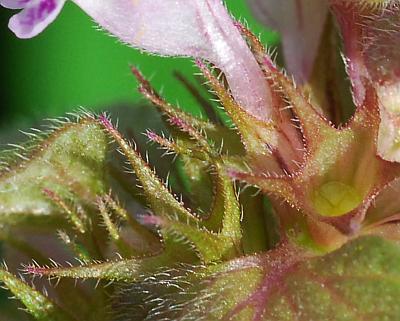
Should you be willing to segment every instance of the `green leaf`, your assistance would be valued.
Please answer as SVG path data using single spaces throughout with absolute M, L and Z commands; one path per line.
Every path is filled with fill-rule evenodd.
M 400 295 L 400 247 L 390 242 L 377 237 L 368 237 L 355 240 L 337 251 L 323 257 L 311 260 L 301 265 L 294 274 L 288 276 L 286 282 L 288 286 L 287 292 L 286 306 L 291 299 L 301 309 L 296 312 L 292 310 L 290 313 L 295 316 L 302 312 L 306 319 L 355 320 L 396 320 L 400 318 L 400 307 L 397 302 Z M 274 307 L 269 314 L 280 316 L 272 319 L 277 320 L 284 320 L 280 304 L 276 301 L 270 305 Z
M 178 218 L 179 220 L 193 224 L 197 223 L 198 219 L 183 206 L 182 202 L 178 201 L 176 197 L 170 193 L 167 186 L 157 177 L 155 173 L 141 157 L 137 151 L 127 142 L 104 115 L 101 115 L 99 124 L 101 123 L 109 134 L 116 142 L 119 146 L 122 152 L 128 160 L 142 186 L 143 191 L 152 210 L 159 216 L 173 219 Z
M 218 231 L 221 235 L 230 239 L 238 251 L 241 247 L 242 232 L 241 227 L 241 210 L 237 194 L 233 182 L 225 173 L 222 162 L 216 161 L 212 170 L 213 170 L 214 196 L 213 203 L 208 219 L 205 224 L 211 230 Z
M 193 250 L 197 253 L 204 263 L 210 263 L 214 261 L 225 260 L 235 257 L 238 253 L 238 249 L 234 245 L 235 235 L 225 235 L 222 233 L 214 233 L 206 229 L 199 226 L 192 226 L 188 224 L 177 221 L 165 219 L 154 216 L 148 216 L 143 219 L 145 223 L 149 222 L 159 226 L 164 235 L 167 233 L 177 237 L 175 239 L 183 238 L 188 241 L 193 246 Z
M 39 321 L 71 321 L 75 320 L 75 319 L 66 314 L 61 308 L 56 305 L 45 296 L 39 292 L 32 288 L 20 279 L 14 276 L 10 273 L 0 268 L 0 280 L 14 295 L 18 299 L 25 305 L 29 313 L 35 317 Z
M 41 267 L 36 264 L 30 265 L 25 268 L 25 273 L 37 276 L 44 276 L 58 278 L 87 279 L 93 279 L 126 282 L 136 282 L 150 276 L 162 267 L 171 267 L 183 264 L 199 264 L 198 260 L 191 245 L 187 243 L 180 242 L 166 232 L 163 241 L 165 248 L 159 255 L 140 258 L 126 259 L 122 259 L 104 262 L 83 263 L 79 266 L 72 266 L 64 267 L 60 266 L 54 267 Z
M 211 225 L 217 226 L 222 224 L 220 234 L 215 234 L 204 229 L 199 229 L 202 223 L 198 216 L 193 214 L 168 190 L 167 186 L 160 181 L 156 175 L 138 153 L 121 135 L 103 114 L 99 120 L 106 130 L 119 146 L 122 152 L 127 158 L 140 182 L 144 193 L 152 210 L 160 219 L 152 223 L 153 218 L 147 223 L 162 226 L 161 233 L 165 234 L 166 230 L 170 230 L 190 241 L 195 247 L 197 253 L 199 253 L 204 262 L 208 262 L 225 258 L 230 258 L 240 250 L 241 229 L 240 224 L 240 209 L 233 185 L 230 179 L 223 172 L 223 167 L 216 162 L 215 167 L 217 180 L 215 203 L 210 217 Z
M 244 150 L 238 133 L 230 128 L 197 118 L 185 112 L 179 108 L 168 103 L 156 92 L 147 79 L 141 74 L 137 68 L 133 67 L 132 72 L 139 82 L 139 91 L 150 101 L 157 106 L 164 119 L 167 128 L 177 141 L 181 140 L 185 148 L 189 146 L 200 148 L 204 151 L 213 152 L 210 148 L 210 141 L 215 146 L 219 146 L 221 153 L 238 154 L 243 154 Z
M 199 319 L 211 321 L 224 320 L 257 320 L 264 321 L 309 320 L 351 321 L 356 320 L 400 320 L 400 306 L 397 301 L 400 296 L 400 246 L 378 237 L 362 237 L 325 256 L 310 258 L 305 254 L 285 246 L 258 256 L 244 258 L 212 268 L 217 272 L 204 284 L 208 284 L 192 302 L 183 311 L 189 312 L 177 320 Z
M 48 216 L 54 213 L 60 213 L 59 207 L 42 192 L 46 190 L 51 190 L 64 199 L 68 199 L 82 203 L 90 203 L 94 201 L 96 195 L 104 191 L 104 166 L 107 148 L 107 138 L 100 125 L 90 117 L 80 118 L 77 123 L 65 122 L 45 138 L 36 143 L 22 156 L 23 160 L 12 163 L 9 170 L 4 170 L 0 175 L 0 223 L 15 223 L 28 217 Z

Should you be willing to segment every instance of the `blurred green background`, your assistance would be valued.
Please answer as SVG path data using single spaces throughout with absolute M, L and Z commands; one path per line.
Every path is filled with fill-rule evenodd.
M 1 105 L 0 125 L 2 130 L 14 127 L 23 128 L 43 118 L 64 115 L 67 111 L 76 110 L 82 106 L 91 110 L 105 109 L 117 104 L 134 104 L 142 99 L 137 92 L 135 81 L 129 72 L 129 64 L 137 65 L 147 77 L 151 77 L 153 85 L 158 89 L 173 103 L 178 102 L 183 108 L 195 112 L 195 104 L 191 97 L 172 75 L 174 70 L 178 70 L 187 76 L 191 76 L 196 71 L 190 59 L 182 58 L 162 58 L 148 55 L 118 43 L 116 39 L 96 30 L 95 24 L 76 6 L 72 2 L 68 2 L 58 19 L 44 32 L 34 39 L 24 40 L 17 39 L 7 28 L 8 19 L 15 11 L 0 8 L 0 38 L 2 58 L 0 64 L 2 82 L 0 95 Z M 264 42 L 274 43 L 278 40 L 276 34 L 269 32 L 253 19 L 244 0 L 227 0 L 226 4 L 233 15 L 243 21 L 247 21 L 252 30 L 257 34 L 261 34 Z

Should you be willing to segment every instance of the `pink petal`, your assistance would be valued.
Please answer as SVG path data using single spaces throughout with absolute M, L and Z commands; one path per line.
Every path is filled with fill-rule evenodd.
M 41 32 L 57 17 L 63 6 L 66 0 L 36 0 L 26 1 L 26 4 L 23 6 L 23 1 L 16 1 L 14 6 L 10 0 L 2 0 L 1 5 L 11 7 L 25 7 L 22 11 L 11 18 L 9 22 L 9 28 L 20 38 L 30 38 L 35 36 Z
M 190 56 L 205 59 L 211 62 L 221 69 L 226 76 L 232 92 L 237 101 L 252 114 L 262 119 L 268 118 L 271 103 L 270 90 L 256 61 L 223 5 L 221 0 L 73 0 L 105 29 L 132 46 L 163 55 L 173 55 Z
M 31 0 L 0 0 L 0 6 L 11 9 L 21 9 L 25 7 L 29 3 L 33 1 Z
M 372 82 L 375 86 L 379 98 L 381 110 L 381 121 L 378 142 L 378 152 L 385 160 L 400 162 L 400 53 L 399 49 L 400 43 L 400 5 L 390 5 L 386 8 L 365 6 L 355 4 L 351 5 L 337 0 L 331 0 L 333 9 L 340 27 L 345 46 L 345 50 L 348 73 L 352 82 L 354 100 L 357 106 L 363 105 L 366 89 L 365 82 Z
M 297 82 L 301 84 L 307 81 L 312 72 L 314 61 L 316 57 L 328 10 L 327 0 L 247 0 L 257 18 L 264 24 L 281 33 L 285 60 L 285 65 L 288 72 L 293 75 Z

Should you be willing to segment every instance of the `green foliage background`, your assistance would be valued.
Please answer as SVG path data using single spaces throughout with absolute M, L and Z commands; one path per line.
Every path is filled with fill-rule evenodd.
M 195 71 L 189 58 L 163 58 L 147 55 L 120 44 L 117 40 L 98 31 L 95 24 L 76 6 L 69 1 L 58 19 L 43 33 L 34 39 L 26 40 L 17 39 L 7 28 L 8 19 L 15 11 L 0 9 L 0 38 L 2 58 L 0 64 L 2 81 L 1 92 L 1 112 L 0 125 L 3 129 L 15 126 L 22 128 L 30 125 L 35 121 L 47 117 L 59 116 L 70 110 L 75 110 L 81 106 L 90 109 L 106 109 L 115 104 L 133 104 L 141 99 L 135 88 L 135 82 L 129 71 L 129 64 L 137 65 L 150 78 L 157 89 L 163 88 L 164 95 L 172 102 L 178 101 L 184 108 L 195 112 L 195 105 L 192 99 L 173 77 L 172 72 L 177 69 L 190 77 Z M 269 33 L 253 19 L 244 0 L 227 0 L 226 4 L 235 17 L 248 22 L 252 30 L 257 34 L 261 33 L 264 42 L 275 43 L 277 38 L 275 34 Z

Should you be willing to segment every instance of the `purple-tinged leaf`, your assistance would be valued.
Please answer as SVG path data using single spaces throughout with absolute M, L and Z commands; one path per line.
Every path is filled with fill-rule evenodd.
M 223 266 L 214 267 L 216 273 L 207 279 L 201 292 L 185 306 L 177 320 L 244 320 L 267 321 L 302 320 L 333 320 L 337 321 L 368 320 L 397 320 L 400 314 L 400 308 L 397 302 L 400 292 L 400 247 L 391 242 L 375 237 L 367 237 L 354 240 L 328 255 L 311 258 L 286 246 L 263 255 L 239 259 Z

